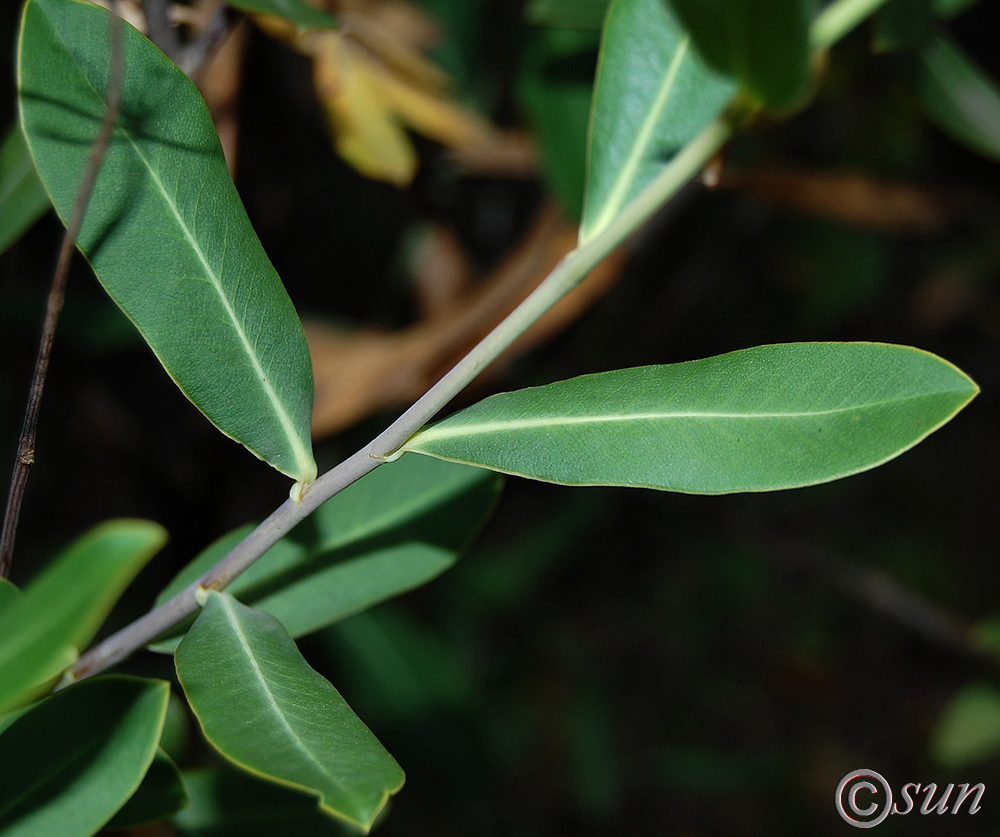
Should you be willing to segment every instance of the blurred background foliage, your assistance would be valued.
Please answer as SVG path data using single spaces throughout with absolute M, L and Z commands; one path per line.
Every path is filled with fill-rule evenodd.
M 763 343 L 803 340 L 872 340 L 916 345 L 950 359 L 979 382 L 983 394 L 953 423 L 895 462 L 842 482 L 789 493 L 705 498 L 616 489 L 570 489 L 509 478 L 499 509 L 459 566 L 421 590 L 341 623 L 302 643 L 310 661 L 330 678 L 407 771 L 408 780 L 378 831 L 386 835 L 846 834 L 830 802 L 838 780 L 854 767 L 877 769 L 896 788 L 907 782 L 985 782 L 988 794 L 977 816 L 889 818 L 885 834 L 984 834 L 1000 826 L 992 795 L 1000 784 L 1000 573 L 997 566 L 1000 484 L 1000 167 L 938 131 L 921 110 L 913 48 L 940 26 L 995 79 L 1000 77 L 996 2 L 952 3 L 957 17 L 905 32 L 917 4 L 894 0 L 876 24 L 864 26 L 828 55 L 809 106 L 783 120 L 760 118 L 737 138 L 710 174 L 713 190 L 693 185 L 596 274 L 583 293 L 462 398 L 619 367 L 687 360 Z M 604 3 L 532 0 L 348 0 L 329 8 L 356 38 L 327 41 L 227 18 L 234 32 L 197 78 L 213 110 L 250 217 L 307 325 L 317 374 L 317 456 L 322 470 L 363 444 L 569 249 L 580 208 L 588 107 Z M 58 546 L 104 517 L 141 516 L 164 524 L 173 538 L 109 626 L 134 618 L 184 562 L 220 534 L 268 512 L 287 494 L 286 482 L 216 433 L 176 390 L 78 258 L 70 281 L 19 535 L 15 582 L 27 580 Z M 0 259 L 0 454 L 12 460 L 60 226 L 49 213 Z M 229 831 L 178 818 L 180 833 L 335 834 L 286 793 L 242 777 L 206 776 L 196 790 L 233 803 Z M 171 752 L 192 768 L 210 759 L 177 718 Z M 17 9 L 7 3 L 0 19 L 4 67 L 13 68 Z M 3 125 L 14 121 L 13 72 L 0 77 Z M 133 671 L 170 677 L 163 659 L 149 655 L 128 663 Z M 350 94 L 346 66 L 363 89 Z

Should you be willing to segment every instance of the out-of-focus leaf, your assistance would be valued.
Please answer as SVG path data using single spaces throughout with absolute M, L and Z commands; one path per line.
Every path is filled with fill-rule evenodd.
M 90 837 L 125 803 L 138 787 L 155 755 L 166 709 L 169 687 L 168 682 L 118 676 L 106 676 L 78 683 L 31 708 L 0 735 L 0 832 L 6 837 Z
M 175 814 L 186 807 L 189 801 L 180 772 L 168 755 L 161 749 L 157 749 L 153 759 L 137 790 L 104 827 L 113 830 L 128 829 L 163 820 Z
M 50 206 L 50 202 L 36 171 L 19 124 L 15 122 L 9 130 L 0 150 L 0 254 L 10 246 L 45 213 Z
M 983 760 L 1000 752 L 1000 689 L 991 684 L 978 683 L 967 686 L 955 695 L 943 711 L 933 732 L 930 748 L 932 756 L 937 763 L 948 768 L 963 767 Z
M 303 483 L 316 475 L 310 440 L 312 377 L 308 350 L 295 310 L 251 226 L 228 172 L 219 141 L 203 100 L 187 77 L 132 26 L 123 25 L 125 74 L 120 117 L 90 199 L 78 242 L 105 288 L 135 324 L 178 386 L 213 423 L 273 466 Z M 40 175 L 61 218 L 70 216 L 85 164 L 105 113 L 108 82 L 108 12 L 93 4 L 71 0 L 32 0 L 25 6 L 19 55 L 21 112 L 25 133 Z
M 587 133 L 591 107 L 598 40 L 596 33 L 564 30 L 544 30 L 533 34 L 526 48 L 519 74 L 518 96 L 541 152 L 542 166 L 546 179 L 570 220 L 579 222 L 583 209 L 587 151 Z
M 315 86 L 328 120 L 338 153 L 362 174 L 400 186 L 408 184 L 416 173 L 418 158 L 406 132 L 409 128 L 454 149 L 488 142 L 493 130 L 483 118 L 454 100 L 448 91 L 447 78 L 417 51 L 388 34 L 365 15 L 355 15 L 350 26 L 357 40 L 335 33 L 311 33 L 292 42 L 294 46 L 312 57 Z
M 21 591 L 11 582 L 5 578 L 0 578 L 0 615 L 21 596 Z
M 340 622 L 322 635 L 341 654 L 346 654 L 345 673 L 356 701 L 363 702 L 372 718 L 380 718 L 387 723 L 404 721 L 429 711 L 466 705 L 476 696 L 475 684 L 453 644 L 436 630 L 387 605 Z
M 907 450 L 949 420 L 977 394 L 978 388 L 961 370 L 929 353 L 908 347 L 869 343 L 807 343 L 764 346 L 697 361 L 587 375 L 553 384 L 492 396 L 418 432 L 401 448 L 541 480 L 575 485 L 626 485 L 705 494 L 786 489 L 830 481 L 880 465 Z
M 760 163 L 749 168 L 727 167 L 717 187 L 739 191 L 777 207 L 816 216 L 826 221 L 885 233 L 932 234 L 941 232 L 953 218 L 961 204 L 945 190 L 882 178 L 868 172 L 849 169 L 823 170 L 786 162 Z
M 785 110 L 799 103 L 809 90 L 811 56 L 810 51 L 809 30 L 818 5 L 816 0 L 669 0 L 694 40 L 700 53 L 718 70 L 736 78 L 747 92 L 766 106 L 775 110 Z
M 932 0 L 933 9 L 936 14 L 942 17 L 953 17 L 965 11 L 980 1 L 978 0 Z
M 943 36 L 939 35 L 914 58 L 914 84 L 919 103 L 926 114 L 943 131 L 953 139 L 990 158 L 1000 161 L 1000 91 L 995 80 L 986 75 L 965 53 Z
M 736 90 L 735 84 L 707 67 L 692 46 L 689 36 L 664 0 L 615 0 L 610 8 L 603 34 L 590 128 L 586 194 L 579 240 L 584 243 L 607 225 L 654 178 L 668 161 L 724 109 Z
M 875 14 L 875 28 L 872 46 L 876 51 L 885 53 L 900 52 L 918 48 L 930 41 L 934 34 L 935 26 L 933 5 L 936 0 L 889 0 Z
M 307 665 L 288 633 L 273 616 L 241 605 L 229 594 L 212 592 L 204 608 L 175 654 L 178 677 L 208 741 L 231 762 L 261 777 L 315 795 L 323 812 L 367 831 L 392 794 L 401 789 L 405 774 L 329 682 Z
M 229 586 L 228 590 L 244 602 L 276 616 L 293 637 L 299 637 L 429 581 L 453 565 L 489 515 L 499 494 L 501 482 L 492 472 L 441 462 L 430 465 L 415 456 L 381 467 L 333 497 Z M 209 569 L 247 534 L 248 528 L 228 534 L 195 559 L 157 599 L 165 601 Z M 154 646 L 155 650 L 172 651 L 176 646 L 176 638 Z
M 305 323 L 316 374 L 316 408 L 313 423 L 316 437 L 329 435 L 372 413 L 414 401 L 479 338 L 484 336 L 507 314 L 530 294 L 577 243 L 578 233 L 552 204 L 545 202 L 516 247 L 495 268 L 452 302 L 446 311 L 397 331 L 362 326 L 351 329 L 320 322 Z M 626 256 L 620 248 L 603 260 L 587 277 L 552 308 L 496 362 L 484 372 L 486 377 L 498 374 L 505 364 L 564 330 L 608 292 L 621 277 Z M 425 269 L 439 271 L 436 264 Z
M 601 28 L 611 0 L 531 0 L 525 10 L 525 19 L 532 25 L 554 28 L 568 29 L 597 30 Z
M 166 532 L 155 523 L 135 520 L 118 520 L 99 525 L 70 545 L 0 615 L 0 714 L 31 698 L 39 685 L 54 677 L 71 664 L 94 635 L 121 594 L 137 573 L 166 541 Z
M 271 15 L 287 21 L 296 27 L 299 32 L 317 29 L 334 29 L 338 27 L 338 22 L 330 16 L 299 0 L 226 0 L 227 5 L 251 14 Z
M 320 813 L 313 799 L 225 766 L 186 771 L 183 775 L 191 805 L 176 815 L 170 823 L 184 837 L 274 837 L 344 837 L 343 826 Z

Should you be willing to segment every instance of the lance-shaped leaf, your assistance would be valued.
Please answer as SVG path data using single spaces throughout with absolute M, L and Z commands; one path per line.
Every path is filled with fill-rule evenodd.
M 74 542 L 0 614 L 0 714 L 30 699 L 39 685 L 56 676 L 73 662 L 77 654 L 90 641 L 125 588 L 149 559 L 166 541 L 166 532 L 155 523 L 135 520 L 119 520 L 102 524 Z
M 301 0 L 227 0 L 227 5 L 248 13 L 274 16 L 282 19 L 294 25 L 300 32 L 315 29 L 332 29 L 338 26 L 337 21 L 330 16 L 314 8 Z
M 400 767 L 331 685 L 305 662 L 287 631 L 273 616 L 244 606 L 229 594 L 212 592 L 202 612 L 181 643 L 175 656 L 178 677 L 208 741 L 232 763 L 261 777 L 318 796 L 320 810 L 366 831 L 391 796 L 401 788 L 405 777 Z
M 187 77 L 135 29 L 123 24 L 125 73 L 121 113 L 87 209 L 78 244 L 105 288 L 138 328 L 177 385 L 212 422 L 270 464 L 300 481 L 311 481 L 316 471 L 309 438 L 312 400 L 312 375 L 307 346 L 295 310 L 252 228 L 233 185 L 207 107 Z M 20 105 L 26 137 L 40 175 L 61 218 L 67 219 L 75 202 L 85 164 L 105 113 L 105 92 L 108 88 L 108 12 L 80 0 L 30 0 L 25 7 L 19 54 Z
M 485 521 L 496 502 L 502 482 L 498 476 L 485 470 L 412 456 L 403 461 L 382 466 L 332 498 L 287 537 L 273 547 L 227 588 L 242 601 L 277 617 L 293 637 L 305 635 L 384 600 L 424 584 L 451 567 Z M 190 563 L 157 598 L 162 603 L 206 572 L 247 534 L 249 526 L 225 535 Z M 180 639 L 170 639 L 153 646 L 154 650 L 172 652 Z
M 48 197 L 38 177 L 19 124 L 15 123 L 9 130 L 0 150 L 0 252 L 1 254 L 43 215 L 50 205 Z
M 990 158 L 1000 161 L 1000 91 L 997 84 L 961 50 L 943 36 L 938 36 L 918 54 L 913 63 L 914 86 L 921 107 L 940 129 L 957 141 Z
M 628 485 L 704 494 L 785 489 L 829 481 L 871 468 L 896 457 L 946 422 L 976 395 L 978 388 L 963 372 L 932 354 L 908 347 L 869 343 L 817 343 L 762 346 L 701 360 L 588 375 L 552 384 L 493 396 L 417 433 L 401 448 L 542 480 L 568 484 Z
M 117 675 L 86 680 L 50 697 L 20 716 L 0 737 L 0 832 L 6 837 L 91 837 L 126 802 L 139 786 L 156 752 L 169 695 L 169 683 Z
M 614 0 L 607 16 L 601 47 L 590 128 L 586 194 L 580 236 L 583 243 L 606 226 L 646 186 L 667 162 L 723 110 L 735 92 L 735 83 L 708 68 L 691 44 L 689 36 L 664 0 Z

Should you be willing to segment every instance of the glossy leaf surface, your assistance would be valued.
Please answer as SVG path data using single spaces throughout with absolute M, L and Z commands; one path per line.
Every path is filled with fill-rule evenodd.
M 709 68 L 693 48 L 687 33 L 664 0 L 615 0 L 609 10 L 601 47 L 590 128 L 586 195 L 580 238 L 584 242 L 601 230 L 651 181 L 667 162 L 725 108 L 737 89 L 731 81 Z
M 338 26 L 337 21 L 328 15 L 299 0 L 227 0 L 227 5 L 248 13 L 268 15 L 279 17 L 293 24 L 300 32 L 315 29 L 332 29 Z
M 20 126 L 15 122 L 8 132 L 0 151 L 0 254 L 12 244 L 43 215 L 50 205 L 48 197 L 37 175 Z
M 829 481 L 871 468 L 897 456 L 947 421 L 979 392 L 975 384 L 956 367 L 928 353 L 907 347 L 868 343 L 817 343 L 762 346 L 702 360 L 587 375 L 549 385 L 493 396 L 417 433 L 402 449 L 485 466 L 509 473 L 560 483 L 627 485 L 706 494 L 784 489 Z
M 345 830 L 341 824 L 321 814 L 311 798 L 228 767 L 221 766 L 187 771 L 183 774 L 191 805 L 173 818 L 171 825 L 177 832 L 188 837 L 231 837 L 235 834 L 245 837 L 343 837 Z
M 231 762 L 263 778 L 315 795 L 322 811 L 366 831 L 392 794 L 399 790 L 405 778 L 401 769 L 328 681 L 308 666 L 285 629 L 273 616 L 244 606 L 227 593 L 214 593 L 178 648 L 175 658 L 179 680 L 209 742 Z
M 939 36 L 920 52 L 915 65 L 915 84 L 917 96 L 923 109 L 939 128 L 957 141 L 990 158 L 1000 160 L 1000 87 L 962 51 L 943 36 Z
M 39 685 L 56 676 L 73 662 L 78 654 L 92 638 L 123 591 L 149 559 L 166 542 L 166 533 L 159 525 L 147 521 L 121 520 L 99 525 L 72 544 L 0 614 L 0 714 L 30 698 Z
M 214 424 L 279 470 L 306 482 L 316 476 L 310 441 L 312 373 L 304 335 L 294 309 L 251 226 L 228 173 L 221 146 L 204 101 L 184 74 L 136 30 L 124 25 L 125 75 L 121 115 L 93 192 L 78 243 L 107 291 L 135 324 L 177 385 Z M 21 115 L 28 143 L 42 179 L 62 220 L 70 215 L 87 158 L 105 111 L 105 91 L 108 85 L 108 12 L 78 0 L 30 0 L 25 9 L 19 55 Z
M 288 537 L 282 540 L 227 588 L 243 602 L 275 615 L 294 637 L 305 635 L 386 599 L 426 583 L 453 565 L 489 515 L 499 494 L 501 479 L 487 471 L 419 457 L 411 457 L 378 468 L 328 501 Z M 200 555 L 172 581 L 157 600 L 162 602 L 202 575 L 244 537 L 250 527 L 226 535 Z M 179 639 L 158 643 L 153 650 L 173 651 Z
M 167 706 L 169 683 L 115 675 L 84 681 L 58 693 L 30 709 L 0 735 L 0 833 L 7 837 L 91 837 L 125 802 L 138 788 L 154 756 Z
M 161 749 L 157 749 L 153 759 L 138 789 L 104 827 L 112 830 L 129 829 L 163 820 L 177 813 L 189 804 L 188 796 L 179 770 L 169 756 Z

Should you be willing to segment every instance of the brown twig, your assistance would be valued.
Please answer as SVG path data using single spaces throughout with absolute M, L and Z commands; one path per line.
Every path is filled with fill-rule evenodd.
M 39 412 L 57 323 L 64 301 L 66 280 L 74 245 L 99 171 L 104 159 L 120 109 L 124 66 L 122 26 L 117 14 L 117 1 L 112 1 L 109 27 L 110 47 L 110 69 L 106 111 L 98 136 L 90 153 L 67 229 L 63 239 L 47 302 L 47 308 L 11 481 L 0 539 L 0 578 L 6 578 L 9 573 L 15 538 L 28 473 L 35 457 L 35 444 Z

